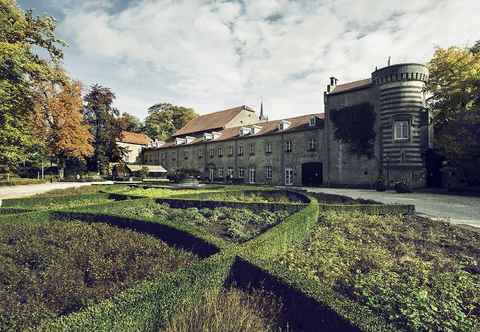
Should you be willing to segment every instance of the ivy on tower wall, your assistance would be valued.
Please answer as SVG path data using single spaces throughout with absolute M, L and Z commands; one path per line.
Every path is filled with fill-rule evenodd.
M 330 117 L 335 126 L 335 130 L 334 134 L 336 139 L 344 143 L 349 144 L 352 153 L 359 155 L 365 155 L 369 158 L 372 158 L 374 154 L 374 143 L 376 135 L 374 127 L 375 121 L 375 113 L 373 107 L 370 103 L 363 103 L 351 106 L 350 106 L 336 110 L 331 110 Z

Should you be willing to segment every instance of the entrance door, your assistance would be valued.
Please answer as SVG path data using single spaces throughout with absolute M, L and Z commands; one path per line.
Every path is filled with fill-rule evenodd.
M 215 175 L 215 169 L 213 168 L 209 168 L 209 178 L 211 182 L 213 182 Z
M 249 171 L 249 183 L 253 184 L 254 182 L 255 184 L 255 178 L 256 172 L 255 168 L 250 168 Z
M 285 168 L 285 185 L 293 185 L 293 169 L 291 168 Z
M 302 185 L 305 186 L 318 186 L 322 185 L 323 181 L 323 177 L 322 170 L 323 167 L 322 163 L 316 162 L 312 162 L 310 163 L 306 163 L 302 164 Z

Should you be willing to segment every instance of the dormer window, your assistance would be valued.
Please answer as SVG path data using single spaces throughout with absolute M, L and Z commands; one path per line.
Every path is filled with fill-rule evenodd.
M 241 135 L 239 136 L 245 136 L 250 134 L 251 132 L 250 128 L 246 127 L 241 127 L 240 130 L 239 134 Z
M 180 138 L 178 136 L 175 140 L 175 144 L 177 145 L 181 145 L 186 144 L 187 140 L 184 138 Z
M 204 133 L 203 136 L 203 138 L 205 141 L 214 139 L 214 137 L 212 133 Z
M 317 120 L 316 116 L 311 116 L 309 121 L 309 125 L 312 127 L 316 126 L 317 122 Z
M 280 120 L 279 126 L 279 130 L 283 131 L 284 130 L 288 129 L 290 126 L 290 122 L 286 120 Z
M 186 143 L 187 144 L 188 144 L 192 143 L 195 139 L 196 138 L 191 136 L 187 136 L 185 137 Z

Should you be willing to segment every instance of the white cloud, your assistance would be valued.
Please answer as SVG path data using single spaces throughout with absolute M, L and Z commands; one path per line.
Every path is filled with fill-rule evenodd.
M 476 18 L 480 9 L 480 0 L 403 0 L 399 2 L 371 0 L 354 0 L 298 1 L 276 0 L 212 1 L 137 0 L 114 10 L 120 2 L 111 0 L 74 2 L 68 1 L 59 30 L 72 46 L 66 53 L 66 65 L 73 75 L 89 84 L 98 82 L 112 88 L 118 97 L 117 105 L 120 109 L 144 117 L 148 107 L 157 102 L 163 101 L 191 106 L 201 113 L 211 112 L 239 104 L 258 106 L 260 96 L 264 97 L 266 110 L 271 118 L 276 118 L 323 111 L 323 92 L 329 76 L 334 75 L 345 81 L 368 77 L 376 65 L 384 65 L 389 55 L 396 62 L 426 61 L 432 55 L 435 46 L 468 45 L 480 38 L 480 21 Z

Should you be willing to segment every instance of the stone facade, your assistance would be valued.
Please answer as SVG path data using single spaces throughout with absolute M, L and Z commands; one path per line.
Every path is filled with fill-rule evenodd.
M 401 181 L 406 182 L 413 187 L 425 186 L 425 172 L 423 153 L 430 145 L 430 128 L 423 89 L 429 74 L 425 66 L 418 64 L 401 64 L 375 70 L 370 79 L 338 85 L 336 79 L 332 77 L 325 93 L 325 113 L 306 115 L 288 119 L 271 121 L 262 121 L 248 108 L 244 106 L 228 110 L 238 112 L 223 123 L 218 123 L 216 130 L 201 130 L 202 117 L 197 119 L 192 133 L 182 129 L 181 136 L 177 135 L 158 148 L 143 149 L 143 163 L 160 164 L 172 173 L 182 169 L 195 169 L 214 181 L 223 181 L 229 178 L 242 179 L 246 183 L 268 183 L 278 185 L 319 185 L 365 187 L 372 187 L 380 175 L 390 183 Z M 336 138 L 335 125 L 331 120 L 331 113 L 362 104 L 369 104 L 375 114 L 373 154 L 368 156 L 352 152 L 349 144 Z M 178 137 L 184 137 L 186 141 L 179 141 Z

